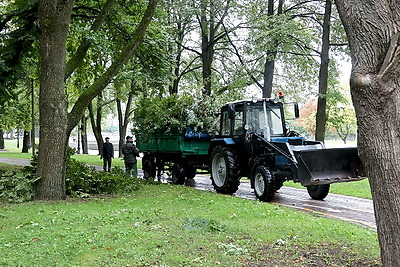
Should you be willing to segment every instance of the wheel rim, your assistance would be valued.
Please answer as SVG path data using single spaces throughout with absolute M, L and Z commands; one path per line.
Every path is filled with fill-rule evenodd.
M 260 196 L 264 193 L 265 189 L 265 183 L 263 175 L 261 173 L 257 173 L 255 176 L 254 184 L 254 188 L 257 195 Z
M 220 187 L 224 185 L 226 179 L 227 173 L 227 168 L 225 158 L 220 154 L 216 154 L 213 159 L 212 162 L 212 176 L 215 184 Z

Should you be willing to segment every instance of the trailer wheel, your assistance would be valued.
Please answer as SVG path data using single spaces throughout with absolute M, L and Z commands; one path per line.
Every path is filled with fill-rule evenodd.
M 142 164 L 142 168 L 144 175 L 144 179 L 154 178 L 156 175 L 156 164 L 154 158 L 150 156 L 146 155 L 143 157 Z
M 254 171 L 253 175 L 254 187 L 255 194 L 258 199 L 262 201 L 268 202 L 272 200 L 274 196 L 276 189 L 276 182 L 272 174 L 269 169 L 265 166 L 258 166 Z
M 307 186 L 307 190 L 310 197 L 315 200 L 322 200 L 328 195 L 330 187 L 330 184 L 324 184 L 320 185 L 315 185 Z
M 186 178 L 188 179 L 192 179 L 196 176 L 196 172 L 197 172 L 196 168 L 192 167 L 193 166 L 188 166 L 186 167 L 185 168 Z
M 172 180 L 174 184 L 176 184 L 183 185 L 185 182 L 185 175 L 186 177 L 185 169 L 179 163 L 175 163 L 172 168 Z
M 238 189 L 240 183 L 239 170 L 238 164 L 237 155 L 234 151 L 227 147 L 221 146 L 216 146 L 211 155 L 210 170 L 212 183 L 215 189 L 218 193 L 227 194 L 231 194 L 235 193 Z

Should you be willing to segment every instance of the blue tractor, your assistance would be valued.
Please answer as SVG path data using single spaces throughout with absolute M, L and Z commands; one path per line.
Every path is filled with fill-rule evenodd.
M 232 194 L 237 191 L 242 177 L 248 177 L 257 198 L 262 201 L 271 201 L 276 191 L 280 189 L 285 181 L 291 180 L 295 182 L 299 182 L 306 187 L 311 198 L 318 200 L 322 200 L 328 195 L 331 183 L 352 181 L 364 179 L 363 166 L 356 147 L 346 148 L 326 148 L 322 142 L 316 141 L 309 141 L 295 132 L 288 130 L 285 118 L 285 113 L 291 113 L 296 118 L 300 117 L 297 103 L 283 103 L 278 99 L 264 98 L 245 101 L 239 101 L 226 104 L 221 108 L 219 133 L 211 141 L 209 149 L 209 168 L 214 189 L 219 193 Z

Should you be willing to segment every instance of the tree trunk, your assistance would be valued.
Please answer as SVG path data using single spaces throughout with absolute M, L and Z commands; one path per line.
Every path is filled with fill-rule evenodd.
M 23 140 L 22 153 L 27 153 L 29 152 L 30 140 L 30 133 L 28 131 L 24 131 Z
M 277 54 L 278 46 L 278 42 L 274 40 L 272 41 L 273 45 L 274 46 L 269 49 L 268 49 L 264 66 L 264 83 L 262 95 L 265 98 L 269 98 L 272 96 L 273 84 L 273 78 L 275 67 L 275 61 Z M 268 16 L 274 16 L 274 10 L 275 12 L 274 4 L 274 0 L 268 0 Z M 281 15 L 282 13 L 283 6 L 284 0 L 279 0 L 277 16 Z
M 66 56 L 66 41 L 74 0 L 65 0 L 61 2 L 53 0 L 39 0 L 39 36 L 41 61 L 40 94 L 39 98 L 40 118 L 40 138 L 38 162 L 36 176 L 40 178 L 36 198 L 44 200 L 54 200 L 65 199 L 65 171 L 66 149 L 68 141 L 67 128 L 67 102 L 64 85 L 64 79 Z
M 325 141 L 326 123 L 327 119 L 326 108 L 327 105 L 326 98 L 328 87 L 328 77 L 329 59 L 330 37 L 330 27 L 331 11 L 332 5 L 331 0 L 326 0 L 324 18 L 323 23 L 322 46 L 321 57 L 321 61 L 319 73 L 319 92 L 317 105 L 316 122 L 316 131 L 315 140 L 320 141 Z
M 400 44 L 399 40 L 400 24 L 400 6 L 397 1 L 381 0 L 355 0 L 351 1 L 343 0 L 337 0 L 336 4 L 347 34 L 349 41 L 353 66 L 350 80 L 352 97 L 358 122 L 358 145 L 360 154 L 370 181 L 373 199 L 383 266 L 400 266 L 400 143 L 399 125 L 400 117 Z
M 270 98 L 272 94 L 273 81 L 273 77 L 275 66 L 275 60 L 277 53 L 275 52 L 267 51 L 267 56 L 264 67 L 264 77 L 263 96 L 265 98 Z
M 98 96 L 96 115 L 96 119 L 93 110 L 92 103 L 90 103 L 88 107 L 90 120 L 91 120 L 92 130 L 94 134 L 96 140 L 99 153 L 99 155 L 102 155 L 103 143 L 102 130 L 101 126 L 102 112 L 102 106 L 99 102 L 101 101 L 101 95 Z
M 117 99 L 117 109 L 118 113 L 119 129 L 119 157 L 122 157 L 122 147 L 125 142 L 125 138 L 127 133 L 127 129 L 129 122 L 129 118 L 131 114 L 131 112 L 130 112 L 133 99 L 133 81 L 131 84 L 131 90 L 128 96 L 128 98 L 127 102 L 125 106 L 125 111 L 123 115 L 122 109 L 122 105 L 121 100 Z
M 1 128 L 0 131 L 0 149 L 4 149 L 5 147 L 4 136 L 4 132 Z
M 81 122 L 81 127 L 80 131 L 81 137 L 82 150 L 82 154 L 88 154 L 88 148 L 87 131 L 87 117 L 85 116 L 83 116 Z
M 211 1 L 202 1 L 201 10 L 201 19 L 200 23 L 201 29 L 202 51 L 201 55 L 202 63 L 203 92 L 203 95 L 211 95 L 211 81 L 212 65 L 214 53 L 214 39 L 215 35 L 214 20 L 214 14 L 210 14 L 214 11 L 210 8 L 214 5 L 212 5 Z M 207 15 L 207 10 L 210 9 L 209 14 L 210 18 L 208 22 Z

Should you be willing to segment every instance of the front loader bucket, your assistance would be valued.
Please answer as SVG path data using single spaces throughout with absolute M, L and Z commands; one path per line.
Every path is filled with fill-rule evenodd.
M 327 184 L 338 182 L 343 182 L 361 180 L 366 178 L 363 171 L 363 166 L 358 154 L 357 148 L 330 148 L 328 149 L 318 149 L 295 151 L 293 152 L 298 162 L 297 167 L 294 167 L 294 179 L 299 181 L 303 186 Z

